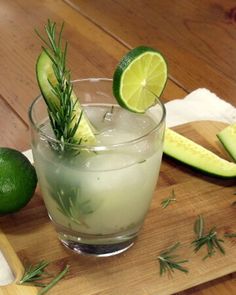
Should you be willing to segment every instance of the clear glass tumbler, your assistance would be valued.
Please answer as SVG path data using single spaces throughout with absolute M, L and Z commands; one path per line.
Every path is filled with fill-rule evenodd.
M 165 109 L 161 101 L 154 107 L 155 111 L 148 111 L 144 114 L 135 114 L 118 106 L 112 94 L 112 79 L 93 79 L 75 80 L 73 89 L 80 101 L 90 121 L 94 128 L 97 140 L 95 145 L 68 145 L 67 150 L 73 151 L 64 153 L 59 149 L 61 143 L 56 140 L 51 129 L 46 106 L 42 96 L 37 97 L 31 105 L 29 112 L 32 134 L 32 148 L 35 165 L 42 194 L 49 216 L 54 225 L 60 240 L 63 244 L 77 253 L 90 254 L 98 256 L 108 256 L 118 254 L 129 248 L 133 243 L 143 223 L 149 208 L 156 185 L 160 167 L 163 149 L 163 141 L 165 125 Z

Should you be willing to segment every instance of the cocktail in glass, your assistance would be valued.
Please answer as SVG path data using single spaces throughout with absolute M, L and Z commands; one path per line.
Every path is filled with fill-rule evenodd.
M 120 253 L 129 248 L 135 240 L 147 214 L 157 182 L 162 157 L 165 122 L 165 109 L 160 101 L 155 107 L 155 114 L 149 110 L 144 114 L 133 113 L 118 106 L 112 94 L 112 79 L 85 79 L 75 81 L 73 88 L 91 124 L 96 135 L 96 144 L 92 145 L 70 144 L 65 144 L 62 150 L 60 141 L 56 140 L 51 129 L 47 111 L 47 107 L 42 97 L 38 97 L 33 103 L 29 113 L 32 130 L 32 149 L 37 173 L 42 195 L 50 217 L 63 244 L 75 252 L 100 256 L 108 256 Z

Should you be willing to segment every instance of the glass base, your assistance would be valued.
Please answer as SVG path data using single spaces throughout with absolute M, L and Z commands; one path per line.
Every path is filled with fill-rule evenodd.
M 100 257 L 107 257 L 116 255 L 121 253 L 125 251 L 131 247 L 134 243 L 132 240 L 132 242 L 128 242 L 110 245 L 91 245 L 70 241 L 61 240 L 62 244 L 74 252 L 78 254 L 89 255 Z
M 78 241 L 79 240 L 75 241 L 75 239 L 71 239 L 71 236 L 66 235 L 68 234 L 59 233 L 59 239 L 63 245 L 67 247 L 69 249 L 78 254 L 88 255 L 100 257 L 107 257 L 116 255 L 121 253 L 125 251 L 131 247 L 134 243 L 135 237 L 133 237 L 130 239 L 124 241 L 120 241 L 115 243 L 102 244 L 102 243 L 98 244 L 95 243 L 91 244 Z

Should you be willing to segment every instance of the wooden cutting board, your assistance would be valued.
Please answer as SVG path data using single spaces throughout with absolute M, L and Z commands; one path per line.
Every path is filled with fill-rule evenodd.
M 10 244 L 4 233 L 0 230 L 0 250 L 1 250 L 9 265 L 11 269 L 15 279 L 12 283 L 6 286 L 0 286 L 0 295 L 37 295 L 38 291 L 36 287 L 32 286 L 26 286 L 17 284 L 17 281 L 21 278 L 24 273 L 24 268 L 21 262 L 15 252 L 13 248 Z
M 202 262 L 202 258 L 206 253 L 204 248 L 195 255 L 191 243 L 194 238 L 193 225 L 197 215 L 202 214 L 206 223 L 206 229 L 216 226 L 219 237 L 223 237 L 224 232 L 236 232 L 236 208 L 231 205 L 236 199 L 234 193 L 236 189 L 236 179 L 230 180 L 220 179 L 204 175 L 171 159 L 164 157 L 159 180 L 151 207 L 142 230 L 134 246 L 121 255 L 109 258 L 98 258 L 75 255 L 70 252 L 61 245 L 56 238 L 56 234 L 49 220 L 39 191 L 36 192 L 35 197 L 25 209 L 14 215 L 0 218 L 0 226 L 7 236 L 11 244 L 23 263 L 28 262 L 35 263 L 43 259 L 52 261 L 51 271 L 56 273 L 67 263 L 71 265 L 70 272 L 63 280 L 50 291 L 51 295 L 77 294 L 90 295 L 168 295 L 236 271 L 236 239 L 226 239 L 224 244 L 226 255 L 217 253 L 211 258 Z M 226 126 L 220 122 L 195 122 L 174 128 L 179 132 L 226 158 L 226 155 L 214 135 Z M 182 246 L 178 252 L 180 256 L 190 260 L 186 265 L 190 271 L 187 275 L 176 271 L 171 278 L 167 276 L 160 277 L 157 257 L 160 252 L 177 241 L 180 241 Z M 177 201 L 165 209 L 160 206 L 161 201 L 169 195 L 174 188 Z

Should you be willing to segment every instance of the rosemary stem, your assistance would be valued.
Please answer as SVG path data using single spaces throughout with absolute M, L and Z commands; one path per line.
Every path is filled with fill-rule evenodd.
M 38 295 L 42 295 L 47 293 L 55 284 L 57 284 L 59 280 L 61 280 L 63 276 L 67 273 L 69 269 L 69 265 L 66 265 L 66 266 L 52 281 L 46 286 L 39 291 Z
M 230 238 L 232 238 L 236 237 L 236 233 L 226 233 L 225 232 L 224 237 Z

